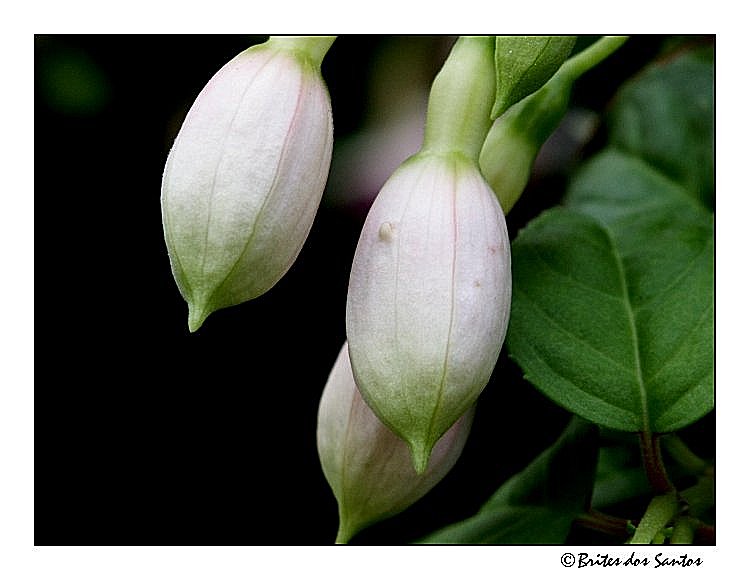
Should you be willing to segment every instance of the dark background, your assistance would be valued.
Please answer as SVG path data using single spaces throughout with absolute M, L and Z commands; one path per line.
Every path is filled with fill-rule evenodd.
M 319 545 L 333 543 L 337 525 L 336 503 L 319 466 L 315 442 L 317 405 L 330 368 L 344 340 L 344 314 L 349 268 L 368 204 L 332 202 L 343 194 L 328 190 L 305 247 L 291 270 L 269 293 L 253 301 L 212 314 L 195 335 L 187 331 L 187 309 L 172 278 L 162 233 L 159 184 L 168 149 L 191 102 L 213 74 L 235 54 L 266 37 L 222 36 L 93 36 L 35 36 L 35 545 Z M 482 395 L 471 436 L 457 466 L 431 493 L 404 513 L 362 532 L 352 543 L 397 544 L 413 541 L 439 527 L 471 515 L 504 480 L 519 470 L 559 435 L 570 417 L 527 384 L 504 351 L 492 380 Z M 363 128 L 374 59 L 388 38 L 376 36 L 340 36 L 324 61 L 323 72 L 331 93 L 337 144 Z M 633 37 L 619 52 L 578 82 L 571 107 L 602 113 L 617 87 L 658 53 L 664 37 Z M 531 217 L 559 200 L 570 163 L 533 179 L 530 190 L 507 218 L 511 238 Z M 433 75 L 439 68 L 447 39 L 419 37 L 405 39 L 426 57 L 423 70 Z M 712 428 L 711 417 L 694 429 Z M 597 135 L 586 147 L 597 147 Z

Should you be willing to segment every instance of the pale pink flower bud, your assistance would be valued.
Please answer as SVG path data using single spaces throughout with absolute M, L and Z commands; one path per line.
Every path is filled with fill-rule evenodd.
M 320 402 L 317 433 L 318 452 L 325 476 L 333 491 L 339 505 L 339 529 L 337 542 L 345 543 L 362 528 L 403 511 L 431 490 L 450 470 L 459 458 L 469 433 L 474 412 L 473 406 L 448 430 L 436 444 L 423 473 L 419 475 L 413 470 L 409 447 L 378 419 L 362 398 L 353 377 L 346 343 L 340 352 L 331 372 Z
M 189 306 L 189 328 L 194 332 L 212 311 L 252 299 L 267 291 L 284 275 L 298 255 L 311 227 L 327 180 L 332 150 L 332 122 L 330 98 L 320 72 L 321 54 L 307 53 L 292 39 L 274 39 L 244 51 L 224 66 L 207 84 L 188 113 L 167 160 L 162 186 L 162 210 L 165 236 L 175 281 Z
M 475 402 L 488 381 L 499 356 L 508 324 L 511 295 L 510 246 L 504 217 L 496 197 L 482 177 L 476 164 L 460 154 L 418 154 L 403 164 L 385 184 L 370 209 L 353 260 L 346 311 L 347 335 L 353 371 L 364 399 L 382 421 L 410 445 L 416 471 L 424 469 L 434 444 Z

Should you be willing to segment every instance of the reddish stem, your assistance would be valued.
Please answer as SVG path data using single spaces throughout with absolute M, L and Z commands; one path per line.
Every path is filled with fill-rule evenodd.
M 670 479 L 665 468 L 662 457 L 659 436 L 646 432 L 639 432 L 640 445 L 645 471 L 650 484 L 654 491 L 658 494 L 664 494 L 676 490 Z

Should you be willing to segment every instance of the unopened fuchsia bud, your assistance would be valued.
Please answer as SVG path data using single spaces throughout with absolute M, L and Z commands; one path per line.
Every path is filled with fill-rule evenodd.
M 526 91 L 541 80 L 547 79 L 542 86 L 518 102 L 507 98 L 504 102 L 514 102 L 494 123 L 488 134 L 480 155 L 480 169 L 495 192 L 506 216 L 519 199 L 529 181 L 534 163 L 542 146 L 558 126 L 566 113 L 573 85 L 577 78 L 611 54 L 625 42 L 626 37 L 604 37 L 563 63 L 559 58 L 570 50 L 565 47 L 567 37 L 535 37 L 535 42 L 547 52 L 558 45 L 546 60 L 547 67 L 541 67 L 544 73 L 541 77 L 532 75 L 528 78 L 524 77 L 526 84 L 534 79 L 534 84 L 524 86 Z M 501 53 L 506 55 L 505 69 L 524 72 L 535 52 L 526 52 L 520 63 L 514 63 L 507 52 L 526 42 L 523 37 L 502 40 L 498 37 L 496 54 Z M 544 43 L 543 38 L 552 38 L 548 45 Z M 499 95 L 495 107 L 501 101 Z M 540 63 L 544 64 L 545 59 L 540 59 Z M 554 74 L 548 78 L 551 70 Z
M 320 72 L 321 61 L 333 42 L 333 37 L 272 37 L 266 42 L 243 51 L 223 67 L 206 85 L 189 111 L 167 159 L 162 185 L 162 215 L 166 242 L 175 280 L 189 307 L 189 330 L 196 331 L 211 312 L 255 298 L 270 289 L 288 270 L 296 258 L 310 230 L 321 199 L 329 171 L 332 150 L 333 130 L 330 97 Z
M 393 516 L 409 507 L 434 487 L 450 470 L 458 460 L 468 436 L 475 408 L 470 408 L 439 440 L 423 473 L 418 475 L 412 467 L 410 451 L 405 442 L 389 430 L 375 415 L 362 398 L 353 377 L 346 343 L 338 356 L 325 387 L 319 407 L 317 433 L 318 451 L 324 474 L 337 500 L 339 509 L 339 529 L 336 541 L 345 544 L 361 529 L 383 519 Z
M 480 173 L 477 158 L 490 125 L 490 113 L 495 96 L 494 39 L 483 37 L 461 37 L 431 87 L 423 148 L 400 166 L 382 188 L 368 213 L 356 250 L 351 273 L 346 312 L 346 324 L 353 374 L 364 399 L 381 420 L 410 446 L 415 471 L 424 472 L 436 441 L 474 404 L 487 383 L 497 361 L 507 328 L 511 298 L 510 246 L 504 216 L 495 195 Z

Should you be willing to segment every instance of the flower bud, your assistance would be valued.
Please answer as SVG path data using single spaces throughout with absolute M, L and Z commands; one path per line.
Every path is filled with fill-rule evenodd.
M 508 213 L 521 196 L 529 180 L 534 163 L 543 144 L 557 127 L 567 111 L 573 81 L 565 75 L 556 75 L 541 88 L 512 106 L 494 122 L 483 145 L 480 155 L 480 168 L 487 181 L 495 192 L 505 214 Z
M 323 192 L 329 169 L 332 149 L 332 122 L 330 98 L 320 72 L 321 44 L 329 40 L 273 39 L 244 51 L 224 66 L 206 85 L 188 113 L 168 157 L 162 183 L 162 213 L 166 243 L 175 280 L 189 307 L 189 329 L 194 332 L 211 312 L 252 299 L 267 291 L 285 274 L 297 256 L 309 232 Z M 316 49 L 304 50 L 317 43 Z
M 473 407 L 450 428 L 435 446 L 425 471 L 419 476 L 412 468 L 409 447 L 378 419 L 362 398 L 353 377 L 346 343 L 341 350 L 331 372 L 321 399 L 318 416 L 317 441 L 320 460 L 326 478 L 333 491 L 339 505 L 339 528 L 337 542 L 345 543 L 362 528 L 403 511 L 423 496 L 439 482 L 455 464 L 462 451 L 470 430 L 474 412 Z
M 626 37 L 604 37 L 566 61 L 562 62 L 573 46 L 573 37 L 549 37 L 549 43 L 542 37 L 527 39 L 523 37 L 498 37 L 496 41 L 496 57 L 498 61 L 498 78 L 506 77 L 505 85 L 510 94 L 517 90 L 512 89 L 513 67 L 521 67 L 515 73 L 523 72 L 537 50 L 547 56 L 534 65 L 548 64 L 527 79 L 522 92 L 528 91 L 544 79 L 548 79 L 542 86 L 518 102 L 516 98 L 505 97 L 509 107 L 494 123 L 487 135 L 480 152 L 479 163 L 482 173 L 496 194 L 505 213 L 509 212 L 521 195 L 528 181 L 536 158 L 542 146 L 558 126 L 566 113 L 574 81 L 617 49 L 626 41 Z M 526 57 L 509 59 L 505 66 L 511 68 L 502 73 L 500 63 L 500 53 L 517 49 L 528 41 Z M 495 103 L 496 109 L 500 100 Z
M 462 155 L 420 153 L 403 163 L 381 189 L 368 214 L 355 253 L 350 280 L 346 313 L 347 335 L 354 376 L 364 399 L 379 418 L 410 446 L 416 471 L 423 471 L 435 442 L 470 408 L 488 382 L 503 343 L 508 322 L 511 296 L 510 246 L 504 216 L 495 195 L 483 179 L 476 164 Z

